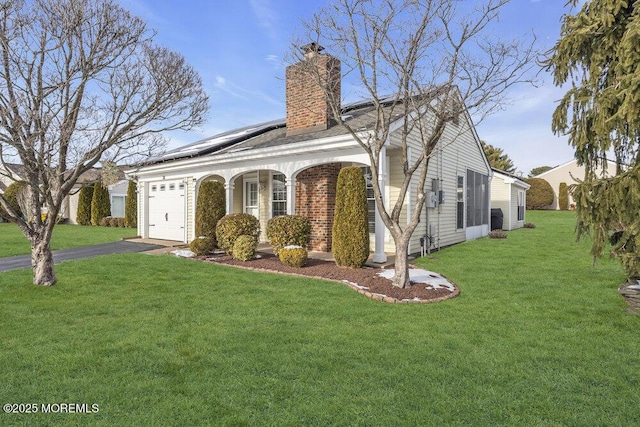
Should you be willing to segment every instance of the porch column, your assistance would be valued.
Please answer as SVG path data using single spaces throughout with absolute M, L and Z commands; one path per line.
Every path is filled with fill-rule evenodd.
M 292 176 L 286 176 L 286 182 L 285 182 L 287 197 L 286 202 L 287 208 L 287 215 L 295 215 L 295 178 Z
M 232 213 L 233 207 L 233 197 L 234 183 L 229 181 L 226 181 L 224 187 L 225 185 L 226 195 L 226 213 L 228 214 Z
M 387 257 L 384 249 L 384 245 L 386 228 L 379 213 L 378 207 L 376 202 L 375 209 L 375 251 L 372 260 L 377 263 L 383 263 L 387 261 Z M 386 147 L 383 146 L 380 151 L 378 177 L 377 177 L 382 194 L 385 194 L 386 185 L 387 163 Z

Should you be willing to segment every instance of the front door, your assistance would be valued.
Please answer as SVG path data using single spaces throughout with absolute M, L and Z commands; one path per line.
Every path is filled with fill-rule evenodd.
M 259 219 L 259 185 L 257 181 L 246 181 L 245 183 L 244 212 L 252 215 Z

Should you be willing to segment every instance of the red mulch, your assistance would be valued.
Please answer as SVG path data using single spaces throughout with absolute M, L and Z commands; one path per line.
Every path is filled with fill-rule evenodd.
M 342 282 L 346 281 L 351 282 L 350 286 L 359 292 L 374 299 L 384 300 L 388 302 L 407 302 L 406 300 L 413 302 L 433 302 L 454 297 L 460 293 L 458 287 L 453 293 L 446 289 L 426 289 L 426 283 L 413 283 L 410 288 L 399 288 L 392 285 L 391 280 L 377 276 L 381 269 L 365 267 L 357 269 L 337 267 L 334 262 L 315 259 L 309 259 L 303 267 L 297 268 L 284 265 L 275 255 L 268 253 L 261 253 L 259 258 L 247 261 L 239 261 L 226 254 L 217 254 L 213 256 L 197 257 L 198 260 L 253 269 L 333 280 Z M 358 286 L 353 286 L 355 282 Z

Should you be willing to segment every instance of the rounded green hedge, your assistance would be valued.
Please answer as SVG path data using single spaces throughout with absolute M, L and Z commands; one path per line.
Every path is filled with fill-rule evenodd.
M 550 184 L 545 180 L 541 178 L 530 178 L 525 181 L 531 185 L 530 189 L 527 191 L 526 204 L 526 209 L 544 209 L 553 203 L 554 197 L 554 193 Z
M 278 256 L 281 249 L 286 246 L 291 245 L 296 245 L 305 248 L 310 240 L 311 230 L 311 224 L 308 218 L 296 215 L 276 216 L 268 221 L 266 232 L 269 242 L 273 249 L 275 255 Z
M 217 246 L 229 254 L 233 255 L 233 246 L 238 238 L 243 235 L 253 236 L 258 239 L 260 231 L 260 225 L 258 219 L 252 215 L 244 213 L 234 213 L 223 216 L 218 222 L 216 228 Z

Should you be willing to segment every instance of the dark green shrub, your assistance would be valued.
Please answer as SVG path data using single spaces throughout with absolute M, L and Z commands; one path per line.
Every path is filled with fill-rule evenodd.
M 91 224 L 95 226 L 101 224 L 101 220 L 106 217 L 110 216 L 111 212 L 110 199 L 108 189 L 101 184 L 99 183 L 94 185 L 94 190 L 92 199 L 91 204 Z
M 566 183 L 562 181 L 559 185 L 558 200 L 559 209 L 562 210 L 568 210 L 569 206 L 569 198 L 568 187 Z
M 191 251 L 196 255 L 199 256 L 205 255 L 211 253 L 215 248 L 214 238 L 206 237 L 202 236 L 195 239 L 191 241 L 189 246 Z
M 526 204 L 526 209 L 544 209 L 553 203 L 554 197 L 553 189 L 547 181 L 541 178 L 530 178 L 525 180 L 525 181 L 531 185 L 530 189 L 527 191 Z
M 311 224 L 308 218 L 295 215 L 276 216 L 268 221 L 266 232 L 269 242 L 273 249 L 275 255 L 278 256 L 281 249 L 286 246 L 291 245 L 296 245 L 305 248 L 309 242 L 311 231 Z
M 259 237 L 260 227 L 258 219 L 250 214 L 242 213 L 234 213 L 223 216 L 218 222 L 216 228 L 217 246 L 229 254 L 233 254 L 233 246 L 238 237 L 245 235 L 252 236 L 257 239 Z
M 306 249 L 302 247 L 293 245 L 291 246 L 286 246 L 282 248 L 279 253 L 279 258 L 282 263 L 288 266 L 300 268 L 305 264 L 308 258 L 308 254 Z
M 332 251 L 337 265 L 346 267 L 359 268 L 367 261 L 370 249 L 367 212 L 368 214 L 366 184 L 362 169 L 356 166 L 342 168 L 338 177 L 336 188 L 336 198 L 334 218 L 332 233 Z
M 3 196 L 7 202 L 14 210 L 20 217 L 23 214 L 19 205 L 17 198 L 18 194 L 22 188 L 26 187 L 27 184 L 22 182 L 13 182 L 4 190 Z M 10 221 L 8 213 L 0 205 L 0 216 L 6 221 Z
M 198 193 L 196 208 L 195 225 L 195 229 L 196 235 L 210 237 L 216 240 L 216 226 L 219 220 L 225 215 L 226 209 L 226 197 L 223 183 L 215 181 L 205 181 L 200 186 Z
M 91 208 L 94 189 L 93 185 L 89 185 L 87 186 L 83 186 L 80 190 L 78 198 L 78 203 L 76 215 L 76 220 L 77 224 L 82 225 L 91 225 Z
M 257 241 L 254 236 L 244 235 L 240 235 L 236 240 L 233 246 L 233 257 L 238 260 L 245 261 L 252 259 L 255 257 L 257 245 Z
M 125 205 L 125 211 L 124 226 L 133 228 L 137 228 L 137 185 L 134 181 L 130 180 L 128 183 L 127 194 Z

